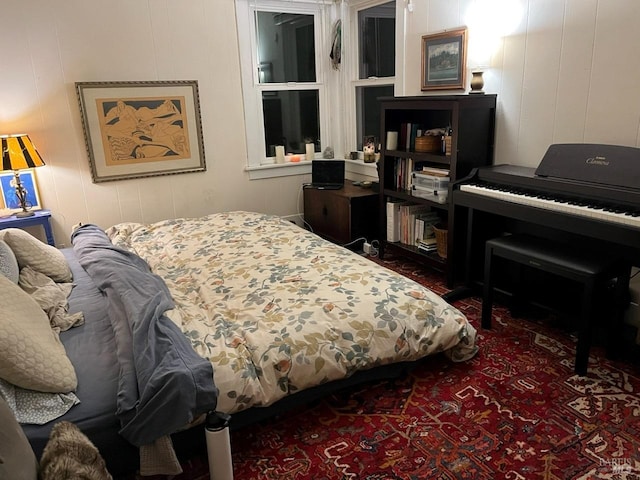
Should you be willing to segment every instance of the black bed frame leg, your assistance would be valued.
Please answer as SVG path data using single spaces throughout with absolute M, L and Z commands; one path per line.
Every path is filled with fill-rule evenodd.
M 221 412 L 208 412 L 206 419 L 205 430 L 208 460 L 210 476 L 210 480 L 233 480 L 233 469 L 229 430 L 229 424 L 230 416 Z

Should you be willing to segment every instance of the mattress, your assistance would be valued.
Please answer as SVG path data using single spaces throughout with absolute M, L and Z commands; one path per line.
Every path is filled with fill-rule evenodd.
M 23 429 L 28 438 L 38 459 L 46 445 L 52 426 L 59 421 L 68 421 L 77 425 L 91 440 L 98 448 L 107 462 L 108 469 L 113 473 L 131 470 L 131 465 L 136 465 L 138 461 L 138 449 L 127 442 L 117 433 L 120 427 L 115 415 L 119 368 L 117 362 L 114 336 L 107 313 L 106 301 L 89 276 L 79 264 L 72 248 L 62 250 L 70 266 L 73 276 L 74 287 L 69 298 L 69 313 L 82 311 L 85 318 L 85 324 L 61 333 L 60 337 L 65 347 L 67 354 L 75 368 L 78 381 L 77 395 L 81 403 L 73 407 L 64 415 L 56 420 L 43 425 L 23 425 Z

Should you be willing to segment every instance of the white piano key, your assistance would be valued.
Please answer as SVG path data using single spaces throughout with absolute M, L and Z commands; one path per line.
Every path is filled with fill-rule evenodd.
M 640 217 L 631 215 L 624 213 L 608 212 L 600 208 L 578 205 L 573 205 L 555 200 L 551 199 L 544 199 L 534 196 L 511 192 L 505 192 L 492 188 L 470 184 L 462 184 L 459 190 L 479 195 L 489 197 L 522 205 L 574 215 L 640 228 Z

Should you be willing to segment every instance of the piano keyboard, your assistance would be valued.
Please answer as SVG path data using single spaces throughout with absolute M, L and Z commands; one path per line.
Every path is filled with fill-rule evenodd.
M 574 215 L 640 228 L 640 214 L 637 210 L 630 212 L 610 207 L 600 207 L 577 201 L 559 199 L 544 195 L 540 196 L 536 194 L 513 191 L 505 187 L 484 185 L 462 184 L 459 189 L 461 191 L 532 207 Z

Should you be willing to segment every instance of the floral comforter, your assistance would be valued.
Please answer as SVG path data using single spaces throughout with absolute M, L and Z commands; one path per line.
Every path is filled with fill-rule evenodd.
M 213 363 L 215 385 L 219 388 L 218 410 L 233 413 L 254 406 L 267 406 L 289 394 L 330 381 L 347 377 L 357 371 L 395 362 L 414 360 L 442 351 L 454 361 L 465 361 L 477 353 L 476 332 L 461 312 L 424 287 L 357 254 L 333 244 L 278 217 L 248 212 L 232 212 L 201 217 L 168 220 L 152 224 L 122 223 L 106 231 L 114 244 L 137 253 L 166 283 L 177 307 L 169 315 L 190 339 L 195 350 Z

